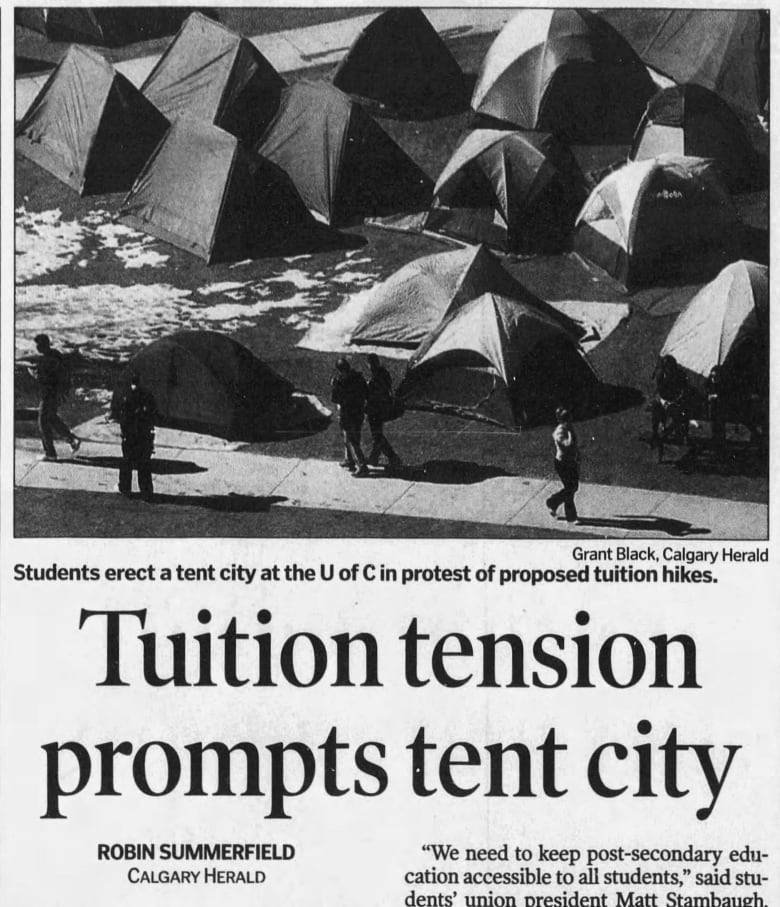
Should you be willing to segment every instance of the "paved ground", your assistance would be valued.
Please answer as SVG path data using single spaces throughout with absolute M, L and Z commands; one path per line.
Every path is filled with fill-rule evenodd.
M 155 486 L 163 500 L 222 500 L 221 510 L 229 510 L 231 496 L 241 511 L 253 500 L 268 508 L 301 508 L 315 512 L 332 511 L 443 522 L 431 535 L 447 536 L 447 523 L 472 525 L 476 538 L 483 526 L 493 538 L 503 529 L 510 538 L 518 528 L 534 530 L 533 534 L 554 536 L 561 530 L 583 537 L 623 538 L 760 539 L 767 537 L 768 512 L 765 505 L 625 487 L 584 484 L 577 499 L 582 521 L 575 525 L 551 519 L 544 502 L 557 484 L 548 480 L 504 475 L 467 482 L 435 465 L 408 467 L 392 477 L 377 469 L 369 478 L 356 479 L 335 463 L 312 459 L 275 457 L 228 449 L 187 449 L 180 447 L 161 447 L 158 443 Z M 41 462 L 39 442 L 31 439 L 18 439 L 15 459 L 16 481 L 18 488 L 114 495 L 121 448 L 116 442 L 85 440 L 78 457 L 54 463 Z
M 358 34 L 377 14 L 372 13 L 364 16 L 252 37 L 252 41 L 278 71 L 284 73 L 337 62 L 344 54 Z M 434 27 L 445 39 L 497 32 L 514 13 L 513 9 L 465 8 L 425 9 L 426 14 Z M 18 78 L 16 82 L 15 118 L 20 119 L 48 78 L 49 73 Z M 159 58 L 159 54 L 119 62 L 115 67 L 135 85 L 140 86 Z

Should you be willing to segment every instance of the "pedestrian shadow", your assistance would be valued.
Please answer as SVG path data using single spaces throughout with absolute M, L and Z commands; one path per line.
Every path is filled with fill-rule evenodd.
M 432 460 L 420 465 L 406 465 L 394 468 L 391 476 L 413 482 L 436 484 L 461 484 L 465 485 L 474 484 L 493 478 L 512 476 L 512 474 L 499 467 L 455 460 Z
M 579 516 L 578 525 L 597 528 L 601 527 L 635 531 L 648 532 L 678 538 L 694 535 L 710 535 L 712 530 L 702 527 L 694 527 L 690 522 L 667 517 L 651 516 L 619 515 L 612 518 L 591 518 Z
M 151 470 L 154 475 L 182 475 L 208 472 L 207 468 L 190 461 L 160 458 L 153 458 L 151 462 Z M 122 458 L 114 456 L 95 456 L 93 457 L 74 457 L 66 459 L 60 459 L 59 463 L 84 467 L 94 467 L 119 470 L 122 464 Z
M 154 493 L 154 505 L 166 505 L 196 507 L 213 511 L 236 513 L 267 513 L 273 505 L 285 502 L 288 498 L 282 495 L 256 496 L 234 493 L 222 495 L 200 495 L 164 494 Z

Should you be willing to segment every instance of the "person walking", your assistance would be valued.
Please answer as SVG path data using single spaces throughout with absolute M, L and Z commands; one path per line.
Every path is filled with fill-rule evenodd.
M 554 467 L 563 487 L 546 500 L 546 505 L 552 517 L 556 517 L 558 508 L 563 503 L 565 518 L 568 522 L 576 522 L 578 518 L 574 497 L 579 488 L 580 468 L 580 457 L 577 437 L 571 422 L 571 415 L 565 407 L 558 407 L 555 412 L 557 423 L 552 436 L 555 448 Z
M 371 353 L 367 358 L 370 374 L 367 386 L 367 398 L 365 410 L 372 439 L 372 447 L 367 460 L 369 466 L 378 466 L 380 457 L 385 454 L 391 468 L 399 467 L 402 461 L 384 434 L 384 423 L 394 416 L 395 403 L 391 375 L 381 364 L 378 355 Z
M 152 394 L 141 386 L 139 372 L 133 372 L 130 377 L 130 385 L 121 402 L 118 413 L 122 442 L 122 461 L 120 466 L 118 488 L 119 492 L 127 497 L 131 494 L 133 470 L 137 471 L 139 491 L 143 500 L 151 503 L 154 494 L 151 464 L 154 448 L 154 426 L 157 413 L 156 403 Z
M 350 469 L 355 477 L 362 477 L 368 475 L 366 459 L 361 446 L 361 431 L 364 418 L 367 393 L 367 387 L 364 377 L 352 367 L 346 358 L 342 357 L 337 361 L 331 383 L 331 400 L 338 406 L 339 424 L 343 434 L 345 458 L 340 465 L 344 468 Z
M 36 380 L 39 391 L 38 426 L 44 452 L 44 461 L 56 461 L 58 457 L 54 442 L 54 433 L 58 434 L 69 442 L 74 454 L 80 449 L 81 441 L 59 415 L 58 410 L 70 390 L 70 378 L 68 369 L 62 354 L 51 346 L 51 340 L 47 334 L 37 334 L 34 340 L 39 357 L 33 366 L 28 369 L 30 375 Z

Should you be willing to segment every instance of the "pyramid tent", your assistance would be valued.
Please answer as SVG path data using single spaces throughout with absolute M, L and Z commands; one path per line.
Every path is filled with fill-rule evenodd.
M 422 257 L 406 265 L 373 290 L 368 298 L 361 318 L 352 331 L 351 343 L 414 347 L 448 315 L 469 301 L 485 293 L 491 293 L 519 300 L 542 311 L 579 337 L 576 325 L 553 308 L 535 297 L 510 275 L 492 253 L 482 245 Z
M 182 118 L 176 121 L 149 161 L 118 211 L 122 221 L 200 257 L 208 263 L 245 258 L 265 252 L 285 250 L 301 231 L 314 223 L 285 174 L 272 164 L 249 155 L 235 137 L 215 126 L 199 121 Z
M 696 83 L 715 92 L 734 108 L 752 114 L 761 113 L 769 91 L 769 20 L 767 11 L 755 9 L 616 9 L 599 11 L 599 16 L 614 27 L 628 42 L 645 63 L 679 84 Z
M 629 143 L 655 87 L 646 68 L 624 39 L 590 12 L 582 9 L 530 9 L 519 12 L 500 32 L 484 59 L 470 105 L 480 116 L 511 123 L 520 128 L 547 131 L 572 144 Z
M 429 409 L 493 422 L 510 427 L 522 427 L 551 417 L 557 405 L 577 406 L 584 402 L 596 384 L 596 378 L 572 335 L 537 307 L 488 292 L 457 309 L 428 336 L 414 353 L 397 393 L 409 408 Z
M 425 227 L 471 242 L 484 242 L 508 252 L 559 251 L 572 231 L 576 216 L 587 196 L 584 178 L 571 153 L 553 136 L 543 133 L 475 129 L 466 135 L 443 170 L 435 187 L 433 205 Z
M 725 383 L 733 385 L 743 382 L 747 371 L 752 377 L 766 376 L 769 342 L 769 284 L 767 267 L 748 261 L 741 260 L 730 265 L 693 297 L 674 323 L 662 350 L 662 355 L 672 355 L 686 371 L 693 385 L 701 390 L 712 368 L 719 366 Z
M 276 112 L 284 81 L 253 44 L 221 25 L 198 13 L 192 13 L 144 82 L 141 90 L 172 122 L 182 115 L 212 123 L 239 138 L 250 146 L 258 139 Z
M 342 91 L 376 103 L 384 110 L 400 115 L 441 115 L 465 109 L 469 105 L 462 70 L 441 38 L 420 9 L 409 7 L 396 7 L 381 13 L 362 30 L 334 72 L 332 79 L 334 85 Z
M 37 7 L 25 7 L 16 10 L 16 24 L 41 32 L 52 41 L 66 41 L 93 44 L 109 47 L 116 47 L 173 34 L 177 31 L 191 10 L 184 7 L 105 7 L 70 6 L 49 8 Z
M 112 65 L 96 51 L 74 44 L 54 70 L 16 128 L 16 150 L 83 195 L 127 190 L 168 128 L 168 121 L 125 77 L 115 71 Z
M 278 114 L 255 149 L 261 155 L 276 163 L 288 173 L 307 206 L 327 223 L 334 225 L 351 223 L 367 217 L 426 209 L 431 202 L 432 182 L 414 162 L 372 118 L 346 95 L 330 84 L 301 81 L 284 91 Z
M 657 158 L 629 163 L 609 174 L 595 187 L 578 218 L 574 236 L 574 249 L 628 287 L 656 283 L 665 278 L 677 278 L 695 273 L 697 268 L 719 269 L 737 257 L 740 238 L 740 223 L 730 197 L 711 160 L 701 158 L 663 155 Z
M 293 386 L 258 359 L 245 347 L 225 335 L 210 331 L 179 332 L 151 343 L 135 356 L 121 375 L 112 399 L 111 414 L 116 419 L 121 401 L 129 386 L 131 373 L 137 372 L 142 386 L 154 396 L 158 414 L 157 425 L 212 435 L 231 440 L 257 440 L 278 431 L 285 424 L 285 414 L 290 409 Z
M 661 89 L 651 100 L 638 130 L 630 157 L 634 160 L 644 160 L 664 153 L 713 158 L 728 188 L 733 191 L 748 190 L 760 184 L 760 162 L 740 120 L 720 97 L 708 89 L 692 84 Z

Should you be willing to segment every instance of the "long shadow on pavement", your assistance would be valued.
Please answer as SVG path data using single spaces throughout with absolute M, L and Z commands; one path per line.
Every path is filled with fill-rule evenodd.
M 264 513 L 269 511 L 273 505 L 285 502 L 289 498 L 280 495 L 262 496 L 255 496 L 231 493 L 226 495 L 189 495 L 155 494 L 153 502 L 153 506 L 164 505 L 198 507 L 210 510 L 237 513 Z
M 438 484 L 473 484 L 493 478 L 511 476 L 512 474 L 499 467 L 455 460 L 432 460 L 420 465 L 406 465 L 396 468 L 391 475 L 395 477 L 414 482 Z
M 700 527 L 695 527 L 689 522 L 666 517 L 647 516 L 619 515 L 613 518 L 589 518 L 580 516 L 578 522 L 579 526 L 600 527 L 605 527 L 635 531 L 651 532 L 680 538 L 690 535 L 711 535 L 711 529 Z
M 171 460 L 163 458 L 154 458 L 151 465 L 153 474 L 162 475 L 181 475 L 208 472 L 207 468 L 190 461 Z M 90 457 L 62 459 L 59 462 L 74 466 L 95 467 L 119 470 L 122 462 L 121 457 L 109 456 L 92 456 Z

